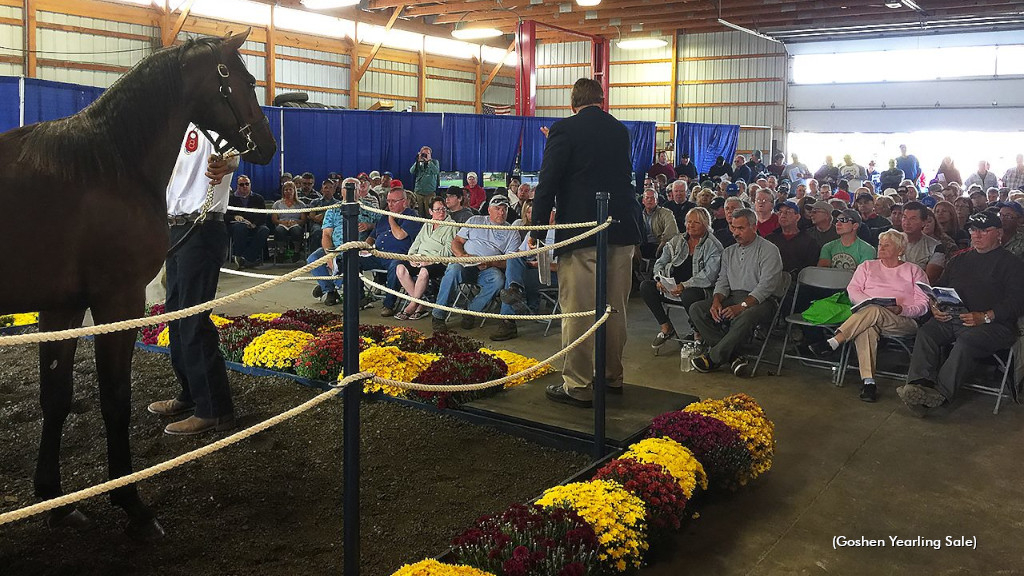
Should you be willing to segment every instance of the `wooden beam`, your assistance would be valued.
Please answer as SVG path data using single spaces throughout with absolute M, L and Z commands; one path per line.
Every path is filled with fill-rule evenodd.
M 358 82 L 369 67 L 371 63 L 376 56 L 381 47 L 383 42 L 383 38 L 374 45 L 374 46 L 369 55 L 366 59 L 364 64 L 359 69 L 357 73 L 356 72 L 355 82 Z M 404 8 L 404 5 L 399 5 L 395 7 L 390 19 L 389 20 L 384 29 L 385 36 L 392 28 Z
M 426 62 L 425 39 L 421 39 L 421 44 L 418 56 L 418 87 L 417 89 L 418 99 L 417 103 L 419 112 L 425 111 L 427 101 L 426 94 L 426 72 L 427 66 Z M 396 11 L 400 9 L 396 7 Z
M 84 62 L 79 62 L 57 59 L 37 59 L 37 67 L 48 67 L 78 70 L 85 70 L 109 72 L 122 74 L 130 70 L 130 67 L 124 66 Z
M 37 15 L 36 11 L 35 0 L 24 0 L 23 9 L 23 15 L 25 19 L 25 24 L 23 28 L 23 43 L 25 51 L 24 71 L 25 77 L 34 78 L 37 76 L 37 34 L 36 27 Z
M 482 58 L 476 60 L 477 68 L 476 77 L 474 83 L 475 90 L 474 107 L 474 111 L 477 115 L 482 113 L 482 99 L 484 90 L 483 85 L 483 73 Z
M 471 106 L 475 105 L 473 101 L 455 100 L 450 99 L 432 98 L 427 98 L 425 102 L 433 103 Z
M 481 98 L 483 93 L 491 84 L 504 64 L 505 59 L 515 50 L 515 40 L 509 46 L 501 59 L 492 70 L 483 84 L 480 90 Z
M 676 122 L 677 115 L 678 93 L 678 42 L 679 34 L 673 32 L 671 46 L 672 54 L 670 87 L 671 85 L 670 102 L 670 113 L 669 122 Z
M 44 29 L 106 37 L 131 40 L 147 42 L 152 42 L 153 38 L 145 35 L 128 33 L 116 31 L 82 27 L 44 22 L 37 22 L 36 29 Z M 21 21 L 14 20 L 18 26 L 22 25 Z M 0 23 L 9 23 L 2 20 L 8 20 L 3 18 Z
M 274 20 L 275 16 L 275 5 L 271 5 L 270 10 L 270 21 L 266 28 L 266 40 L 264 46 L 265 72 L 265 80 L 266 82 L 264 103 L 271 106 L 276 96 L 276 32 Z
M 164 31 L 164 35 L 162 39 L 162 45 L 165 47 L 172 45 L 174 41 L 177 37 L 190 13 L 193 4 L 195 0 L 186 0 L 186 2 L 180 6 L 180 12 L 174 24 L 168 29 Z

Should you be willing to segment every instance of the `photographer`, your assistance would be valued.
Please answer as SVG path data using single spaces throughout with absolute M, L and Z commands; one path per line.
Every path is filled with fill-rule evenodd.
M 410 172 L 414 177 L 414 204 L 412 208 L 416 209 L 422 217 L 429 218 L 429 201 L 435 195 L 439 185 L 439 162 L 431 158 L 432 150 L 429 146 L 423 146 L 418 154 L 416 162 L 411 167 Z

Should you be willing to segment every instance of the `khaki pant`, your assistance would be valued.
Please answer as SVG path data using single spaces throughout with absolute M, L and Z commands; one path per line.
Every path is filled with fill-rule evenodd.
M 631 283 L 631 263 L 634 246 L 608 246 L 608 302 L 615 310 L 606 323 L 606 381 L 609 386 L 621 386 L 623 379 L 622 355 L 626 341 L 626 309 Z M 563 313 L 593 310 L 595 306 L 596 258 L 596 247 L 576 249 L 559 257 L 559 304 Z M 594 346 L 592 338 L 566 355 L 563 368 L 564 389 L 570 396 L 582 400 L 591 400 L 593 395 L 594 363 Z M 562 319 L 561 344 L 565 348 L 590 328 L 594 322 L 594 316 L 579 318 L 566 318 Z
M 426 218 L 431 218 L 429 210 L 430 208 L 430 199 L 434 197 L 434 194 L 423 195 L 413 192 L 409 194 L 411 200 L 410 207 L 417 210 L 419 216 Z
M 842 333 L 847 341 L 853 341 L 856 347 L 861 379 L 873 378 L 876 366 L 877 356 L 877 343 L 882 334 L 893 336 L 908 336 L 916 333 L 917 325 L 915 321 L 909 318 L 897 315 L 885 308 L 873 305 L 869 305 L 855 313 L 840 326 L 838 331 Z

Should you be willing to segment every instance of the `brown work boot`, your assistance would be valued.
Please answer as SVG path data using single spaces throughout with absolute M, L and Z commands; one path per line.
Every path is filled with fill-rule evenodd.
M 210 431 L 223 431 L 231 429 L 235 427 L 234 415 L 230 414 L 216 418 L 201 418 L 193 415 L 184 420 L 167 425 L 164 430 L 165 433 L 171 435 L 194 435 L 204 433 Z
M 175 416 L 193 411 L 195 407 L 194 403 L 188 403 L 175 399 L 154 402 L 148 405 L 148 412 L 161 416 Z
M 502 320 L 497 331 L 489 339 L 493 341 L 507 341 L 518 337 L 516 321 Z

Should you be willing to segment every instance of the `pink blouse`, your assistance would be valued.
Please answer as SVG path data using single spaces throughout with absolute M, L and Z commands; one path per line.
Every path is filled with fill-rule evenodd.
M 847 290 L 851 300 L 855 304 L 874 297 L 894 297 L 902 308 L 902 316 L 913 318 L 921 316 L 929 310 L 928 297 L 914 284 L 919 281 L 929 285 L 928 278 L 920 267 L 912 263 L 902 262 L 896 267 L 888 268 L 879 259 L 864 261 L 856 269 Z

